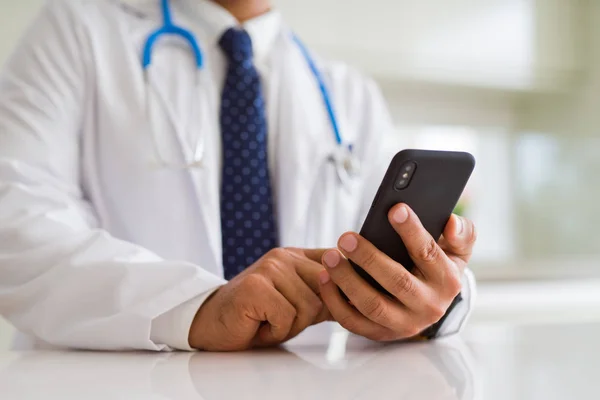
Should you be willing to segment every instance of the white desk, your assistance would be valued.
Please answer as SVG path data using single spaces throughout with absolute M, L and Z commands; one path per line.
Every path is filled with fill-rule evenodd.
M 392 399 L 443 400 L 450 399 L 521 400 L 592 399 L 600 398 L 600 324 L 540 326 L 472 325 L 462 337 L 429 343 L 380 345 L 352 336 L 348 337 L 331 324 L 324 324 L 309 331 L 284 348 L 235 354 L 187 353 L 158 354 L 142 353 L 42 352 L 0 353 L 0 399 L 21 399 L 260 399 Z

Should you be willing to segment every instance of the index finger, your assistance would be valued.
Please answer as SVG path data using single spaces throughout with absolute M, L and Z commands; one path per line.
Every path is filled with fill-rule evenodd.
M 299 249 L 307 258 L 311 260 L 320 264 L 323 256 L 326 251 L 331 249 Z
M 435 240 L 423 226 L 417 215 L 405 204 L 399 204 L 391 208 L 388 218 L 391 224 L 396 231 L 401 237 L 405 245 L 412 260 L 423 275 L 429 280 L 444 282 L 447 276 L 456 276 L 458 273 L 457 266 L 448 257 Z
M 320 257 L 317 262 L 312 259 L 318 254 L 322 255 L 326 250 L 292 249 L 288 249 L 292 264 L 294 267 L 296 272 L 300 277 L 316 294 L 320 294 L 320 290 L 319 273 L 324 270 Z
M 258 347 L 271 346 L 283 342 L 292 328 L 297 312 L 293 305 L 277 290 L 272 285 L 261 292 L 262 300 L 256 302 L 257 315 L 253 317 L 262 322 L 266 320 L 267 324 L 260 325 L 253 341 L 253 346 L 260 346 Z

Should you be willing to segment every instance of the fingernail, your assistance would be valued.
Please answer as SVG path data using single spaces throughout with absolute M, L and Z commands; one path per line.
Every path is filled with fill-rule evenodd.
M 394 212 L 393 217 L 393 219 L 395 223 L 400 224 L 404 223 L 408 218 L 408 212 L 406 207 L 405 206 L 401 206 Z
M 456 221 L 457 221 L 455 225 L 455 233 L 457 236 L 462 234 L 464 227 L 462 218 L 458 216 L 456 216 Z
M 347 252 L 353 252 L 357 247 L 358 243 L 356 237 L 352 234 L 346 234 L 340 239 L 339 244 L 342 249 Z
M 333 250 L 328 252 L 324 254 L 323 259 L 327 267 L 332 268 L 336 267 L 339 263 L 340 259 L 339 253 L 337 250 Z
M 325 269 L 319 273 L 319 279 L 321 283 L 321 284 L 325 284 L 329 282 L 330 280 L 330 276 Z

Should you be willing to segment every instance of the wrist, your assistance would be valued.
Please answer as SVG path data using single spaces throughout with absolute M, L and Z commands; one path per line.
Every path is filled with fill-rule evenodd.
M 211 301 L 219 290 L 217 289 L 210 294 L 197 310 L 189 328 L 188 339 L 188 344 L 192 349 L 201 350 L 205 349 L 205 341 L 209 335 L 208 329 L 215 322 L 211 320 L 210 314 L 211 306 Z

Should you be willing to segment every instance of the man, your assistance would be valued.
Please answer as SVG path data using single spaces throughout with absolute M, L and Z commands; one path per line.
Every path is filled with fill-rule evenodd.
M 329 158 L 336 147 L 320 92 L 304 54 L 267 0 L 239 1 L 174 0 L 170 1 L 53 0 L 46 6 L 15 52 L 0 78 L 0 311 L 21 333 L 21 347 L 53 346 L 111 350 L 124 349 L 238 350 L 282 343 L 314 324 L 332 318 L 352 332 L 375 340 L 390 341 L 414 337 L 442 319 L 461 290 L 463 299 L 435 329 L 437 336 L 454 332 L 462 325 L 474 297 L 471 274 L 463 275 L 476 237 L 472 222 L 453 216 L 439 245 L 424 230 L 414 212 L 401 203 L 390 210 L 390 223 L 404 240 L 417 266 L 414 276 L 350 230 L 358 228 L 382 174 L 381 136 L 392 127 L 376 85 L 348 67 L 319 60 L 320 71 L 326 78 L 340 127 L 363 169 L 342 185 Z M 185 25 L 198 37 L 203 61 L 175 37 L 155 44 L 146 71 L 140 61 L 148 36 L 161 25 Z M 396 298 L 385 297 L 361 280 L 346 260 L 355 260 Z M 194 57 L 203 68 L 198 76 L 193 68 Z M 348 296 L 350 303 L 341 297 L 338 287 Z

